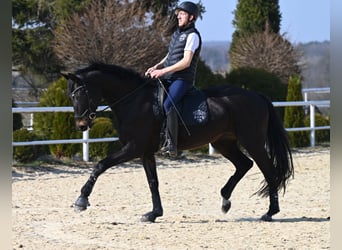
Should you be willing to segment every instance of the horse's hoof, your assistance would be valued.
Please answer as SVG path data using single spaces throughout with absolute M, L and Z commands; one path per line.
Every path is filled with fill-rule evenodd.
M 150 222 L 154 223 L 157 216 L 152 212 L 149 212 L 145 214 L 141 217 L 141 222 Z
M 82 207 L 75 205 L 74 206 L 74 210 L 77 214 L 78 213 L 82 212 L 86 210 L 86 207 Z
M 272 217 L 273 216 L 271 216 L 266 213 L 267 214 L 265 214 L 260 218 L 262 221 L 266 221 L 269 222 L 273 220 Z
M 227 199 L 223 198 L 222 202 L 222 206 L 221 208 L 222 212 L 226 214 L 229 210 L 231 207 L 231 201 Z
M 163 215 L 163 210 L 161 209 L 156 209 L 143 215 L 141 219 L 141 222 L 155 222 L 155 220 L 158 216 L 159 217 Z
M 90 204 L 89 203 L 89 202 L 87 198 L 83 197 L 80 196 L 76 201 L 74 205 L 74 208 L 75 212 L 80 212 L 85 211 Z

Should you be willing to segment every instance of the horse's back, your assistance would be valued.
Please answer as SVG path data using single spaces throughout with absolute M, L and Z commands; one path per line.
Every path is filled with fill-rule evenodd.
M 224 86 L 212 87 L 204 90 L 207 97 L 207 101 L 210 115 L 212 122 L 219 122 L 227 124 L 227 126 L 232 127 L 234 131 L 240 134 L 251 134 L 247 131 L 255 132 L 261 128 L 266 131 L 269 117 L 269 107 L 270 103 L 266 97 L 254 91 L 244 89 L 231 85 L 226 85 Z
M 269 101 L 266 97 L 259 93 L 254 91 L 243 89 L 239 87 L 232 85 L 224 85 L 222 86 L 217 86 L 208 88 L 203 90 L 207 98 L 209 103 L 211 102 L 222 105 L 231 109 L 239 109 L 236 111 L 242 111 L 246 109 L 250 112 L 254 110 L 258 110 L 260 111 L 264 109 L 268 110 L 268 105 Z
M 203 90 L 207 97 L 229 97 L 240 96 L 244 96 L 252 98 L 257 98 L 258 100 L 260 94 L 257 93 L 257 92 L 245 89 L 242 88 L 234 85 L 228 84 L 229 85 L 215 86 L 204 89 Z

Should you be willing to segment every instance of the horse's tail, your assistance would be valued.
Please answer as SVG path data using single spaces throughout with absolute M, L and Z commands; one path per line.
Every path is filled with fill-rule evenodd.
M 289 144 L 287 132 L 284 128 L 278 116 L 272 103 L 265 96 L 264 98 L 268 104 L 269 117 L 267 135 L 267 142 L 268 152 L 273 165 L 276 170 L 276 184 L 277 190 L 283 189 L 284 193 L 285 193 L 286 188 L 289 178 L 293 176 L 294 174 L 293 162 L 292 155 Z M 263 187 L 258 193 L 263 196 L 267 196 L 269 191 L 268 186 Z

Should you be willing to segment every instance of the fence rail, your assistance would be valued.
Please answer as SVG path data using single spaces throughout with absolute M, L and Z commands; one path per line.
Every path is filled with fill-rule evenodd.
M 315 147 L 315 131 L 317 130 L 330 129 L 330 126 L 315 126 L 315 107 L 330 107 L 330 100 L 325 100 L 321 101 L 307 101 L 285 102 L 273 102 L 274 107 L 299 106 L 310 106 L 310 127 L 290 128 L 286 128 L 287 131 L 311 131 L 310 136 L 311 147 Z M 83 143 L 83 161 L 89 161 L 89 143 L 100 142 L 104 142 L 117 141 L 118 139 L 117 137 L 103 138 L 89 138 L 89 130 L 83 132 L 83 138 L 81 139 L 50 140 L 38 141 L 16 142 L 12 142 L 12 146 L 44 145 L 51 144 L 60 144 Z M 31 114 L 39 112 L 73 112 L 73 107 L 66 106 L 62 107 L 12 107 L 12 113 L 31 113 Z M 97 111 L 101 111 L 108 106 L 99 106 Z M 210 148 L 208 153 L 213 153 L 212 148 Z M 110 108 L 106 110 L 106 111 L 110 111 Z

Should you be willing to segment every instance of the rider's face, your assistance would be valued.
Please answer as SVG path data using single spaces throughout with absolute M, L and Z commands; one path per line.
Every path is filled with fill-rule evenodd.
M 186 25 L 191 21 L 193 17 L 192 14 L 190 17 L 189 13 L 186 12 L 182 10 L 180 10 L 177 12 L 178 26 L 181 27 L 182 27 Z

